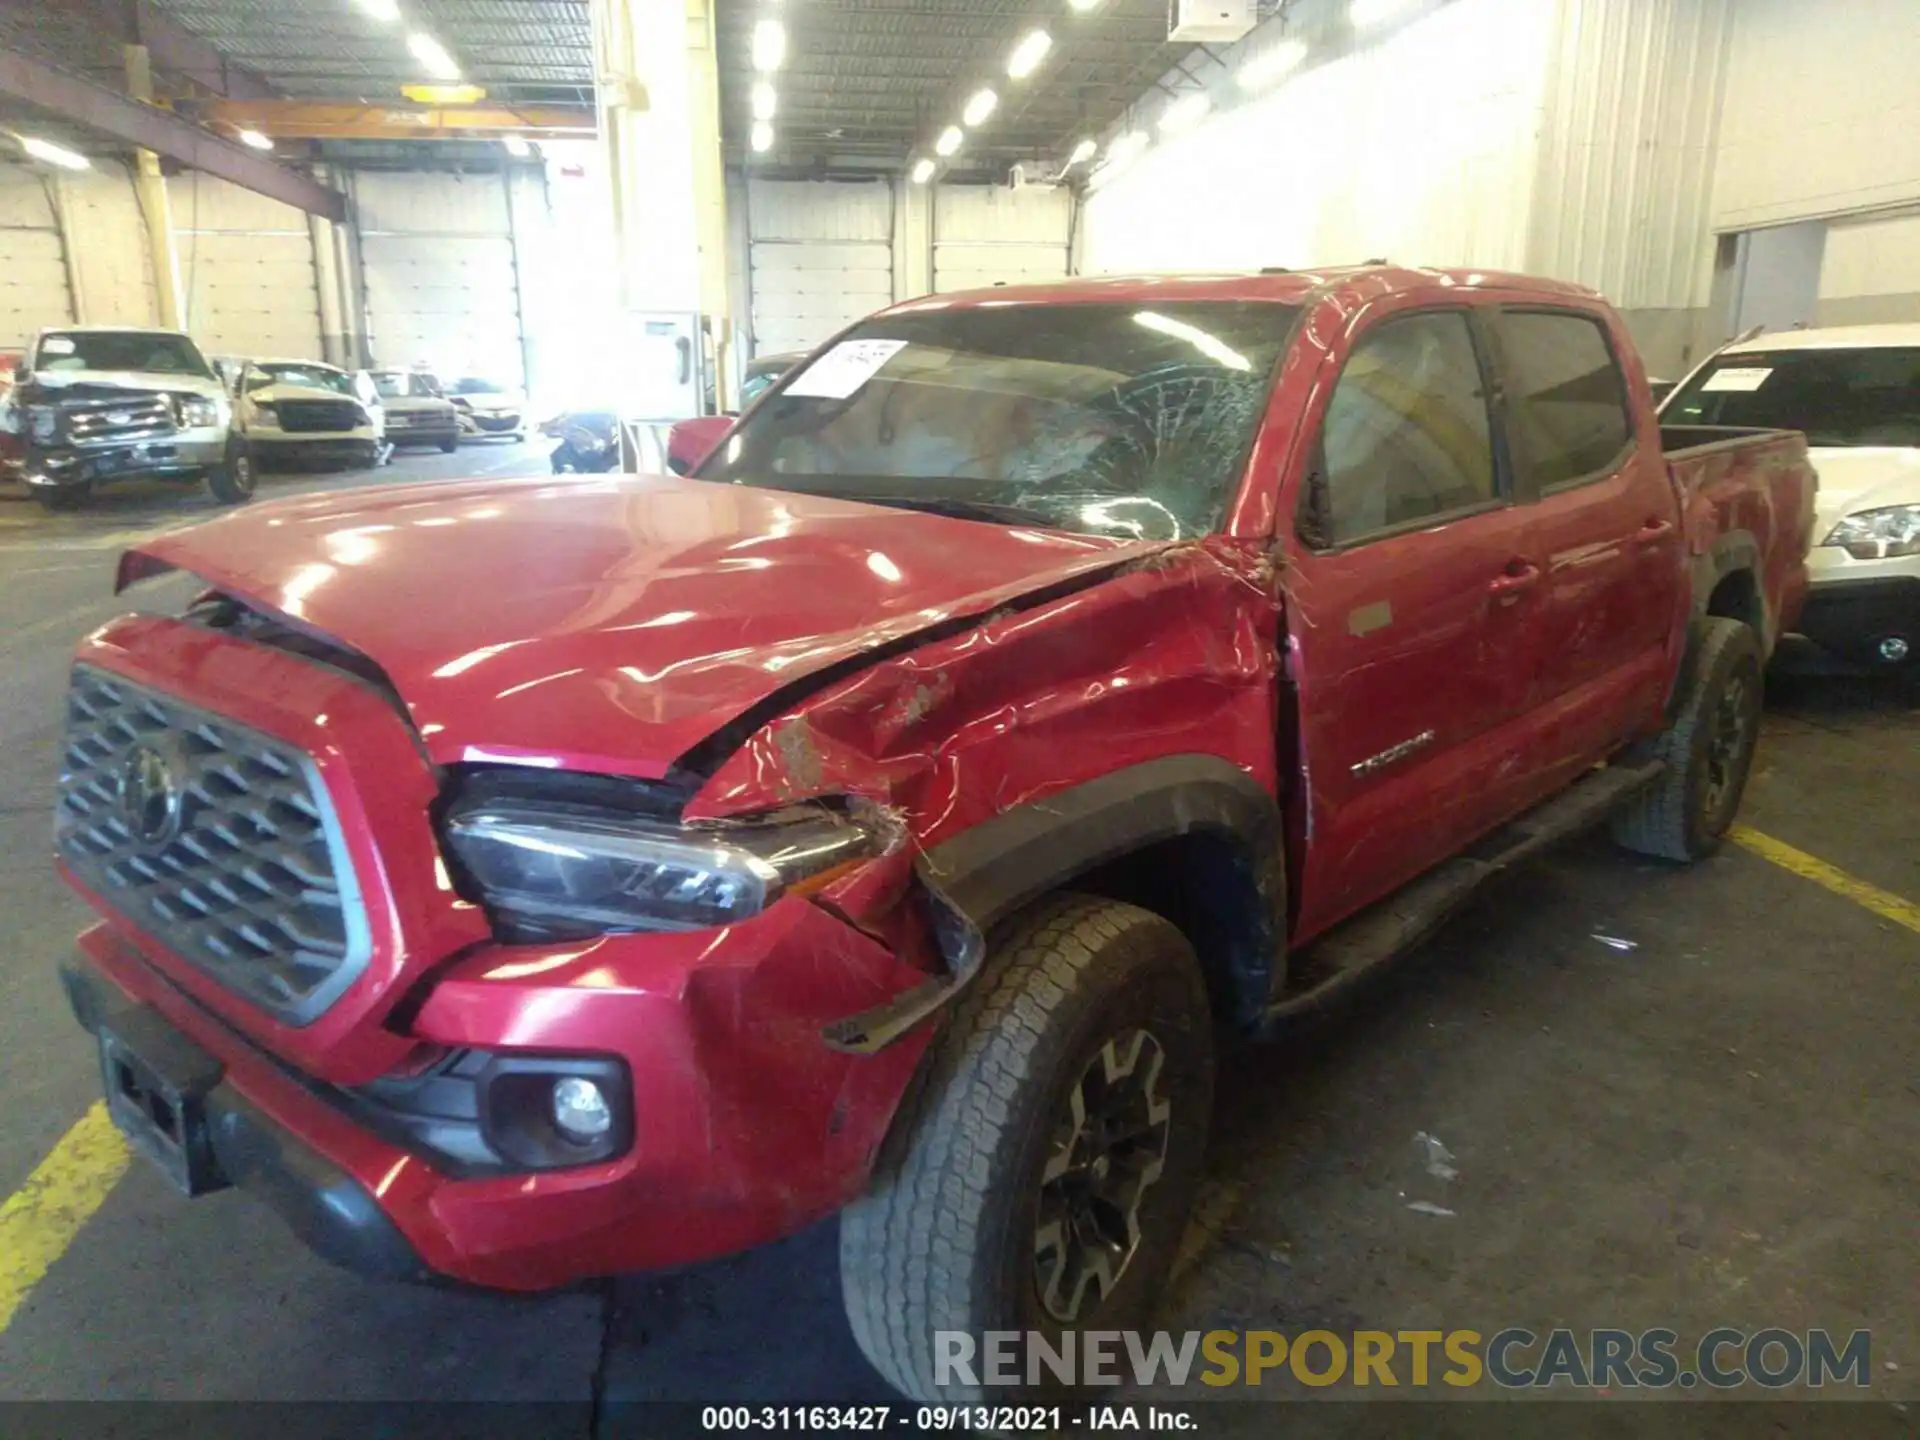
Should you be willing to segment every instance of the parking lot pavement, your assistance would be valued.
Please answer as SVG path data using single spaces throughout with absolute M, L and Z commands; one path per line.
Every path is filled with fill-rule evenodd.
M 1179 1328 L 1670 1327 L 1687 1335 L 1717 1324 L 1873 1330 L 1874 1397 L 1907 1398 L 1920 1367 L 1920 1236 L 1911 1222 L 1920 1169 L 1920 1079 L 1911 1033 L 1920 990 L 1920 933 L 1739 845 L 1688 871 L 1625 858 L 1595 837 L 1523 869 L 1342 1009 L 1224 1066 L 1213 1165 L 1167 1322 Z M 310 1259 L 267 1213 L 233 1193 L 187 1204 L 137 1162 L 80 1213 L 0 1335 L 0 1398 L 205 1396 L 268 1399 L 529 1398 L 609 1402 L 611 1427 L 632 1434 L 617 1405 L 634 1400 L 885 1400 L 840 1317 L 834 1225 L 723 1263 L 531 1301 L 367 1285 Z M 0 910 L 10 921 L 0 974 L 0 1195 L 14 1195 L 98 1096 L 95 1060 L 60 998 L 51 969 L 83 915 L 47 869 L 46 842 L 66 655 L 77 636 L 118 608 L 106 590 L 113 554 L 133 534 L 207 512 L 194 497 L 127 493 L 94 512 L 54 517 L 0 504 Z M 1745 820 L 1759 830 L 1910 902 L 1920 896 L 1912 799 L 1920 772 L 1920 708 L 1912 693 L 1881 684 L 1808 678 L 1777 685 Z M 262 492 L 465 473 L 539 473 L 545 447 L 422 458 L 368 477 L 269 479 Z M 1445 1145 L 1455 1177 L 1437 1176 L 1419 1134 Z M 1309 1393 L 1270 1379 L 1268 1394 Z

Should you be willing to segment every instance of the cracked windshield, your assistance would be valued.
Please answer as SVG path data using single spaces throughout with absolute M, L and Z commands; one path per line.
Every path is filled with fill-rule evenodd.
M 862 325 L 763 402 L 700 473 L 705 478 L 983 519 L 1150 540 L 1181 539 L 1217 530 L 1244 467 L 1296 309 L 1272 303 L 1190 302 L 1153 307 L 1100 304 L 982 306 L 964 311 L 929 307 Z

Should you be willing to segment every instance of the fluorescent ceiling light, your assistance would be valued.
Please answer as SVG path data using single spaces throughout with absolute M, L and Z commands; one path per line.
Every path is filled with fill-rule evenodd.
M 931 180 L 937 168 L 935 161 L 929 158 L 922 158 L 912 169 L 910 179 L 916 184 L 924 184 Z
M 524 137 L 512 134 L 503 137 L 502 144 L 508 154 L 515 158 L 528 158 L 532 152 L 532 147 Z
M 1043 29 L 1035 29 L 1020 41 L 1010 56 L 1007 67 L 1008 74 L 1015 79 L 1024 79 L 1032 75 L 1042 64 L 1052 48 L 1053 42 L 1049 33 Z
M 400 11 L 396 0 L 356 0 L 360 8 L 374 18 L 389 23 L 396 21 L 400 18 Z
M 994 112 L 998 104 L 998 97 L 996 92 L 989 88 L 980 90 L 968 102 L 962 117 L 965 125 L 970 128 L 977 128 L 986 122 Z
M 1194 92 L 1174 102 L 1160 117 L 1159 125 L 1163 134 L 1174 135 L 1190 129 L 1205 117 L 1212 108 L 1211 97 L 1204 92 Z
M 775 87 L 767 81 L 760 81 L 755 84 L 752 91 L 752 112 L 755 119 L 765 121 L 772 121 L 777 113 L 778 97 Z
M 1392 19 L 1410 7 L 1412 0 L 1352 0 L 1349 10 L 1349 20 L 1355 28 L 1370 28 Z
M 1072 9 L 1079 12 L 1088 12 L 1099 7 L 1103 0 L 1069 0 Z
M 964 133 L 958 126 L 951 126 L 941 134 L 935 145 L 936 153 L 942 157 L 950 157 L 959 151 L 964 139 Z
M 751 134 L 752 149 L 757 153 L 764 153 L 770 150 L 774 144 L 775 132 L 772 123 L 763 119 L 754 123 Z
M 20 143 L 23 150 L 32 157 L 60 167 L 72 170 L 83 170 L 91 168 L 91 162 L 87 157 L 45 140 L 33 137 L 20 137 Z
M 782 67 L 786 55 L 787 37 L 784 25 L 779 20 L 767 19 L 756 24 L 751 41 L 751 56 L 754 70 L 770 73 Z
M 1143 311 L 1134 316 L 1135 322 L 1145 328 L 1185 341 L 1222 366 L 1244 372 L 1252 370 L 1252 363 L 1246 356 L 1228 346 L 1211 333 L 1190 323 L 1150 311 Z
M 236 137 L 245 145 L 256 150 L 269 151 L 274 148 L 274 142 L 268 137 L 259 131 L 251 129 L 241 129 Z
M 1098 148 L 1097 142 L 1091 138 L 1087 138 L 1080 141 L 1073 151 L 1069 161 L 1069 165 L 1077 165 L 1082 164 L 1090 160 L 1097 154 Z
M 1247 60 L 1237 72 L 1237 81 L 1241 88 L 1251 92 L 1260 90 L 1275 84 L 1299 66 L 1306 57 L 1309 48 L 1304 41 L 1295 39 L 1281 42 Z
M 459 67 L 447 50 L 434 38 L 422 32 L 414 32 L 408 36 L 408 49 L 429 75 L 436 79 L 453 80 L 460 78 Z

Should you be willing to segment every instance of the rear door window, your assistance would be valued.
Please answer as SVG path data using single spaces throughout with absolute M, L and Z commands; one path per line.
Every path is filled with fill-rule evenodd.
M 1516 471 L 1526 485 L 1540 492 L 1603 477 L 1616 469 L 1633 440 L 1625 380 L 1602 326 L 1593 318 L 1568 312 L 1508 311 L 1500 316 L 1501 351 L 1507 378 L 1507 428 Z
M 1325 493 L 1313 543 L 1341 545 L 1485 506 L 1499 499 L 1486 384 L 1467 314 L 1457 311 L 1416 314 L 1391 320 L 1362 336 L 1345 365 L 1326 412 L 1320 444 Z

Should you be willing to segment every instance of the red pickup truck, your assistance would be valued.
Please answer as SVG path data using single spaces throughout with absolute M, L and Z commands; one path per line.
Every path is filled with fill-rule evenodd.
M 1609 815 L 1629 848 L 1682 862 L 1711 852 L 1737 810 L 1759 723 L 1763 660 L 1802 597 L 1815 494 L 1794 432 L 1661 431 L 1621 320 L 1591 292 L 1512 276 L 1371 268 L 1323 273 L 1081 282 L 910 302 L 854 327 L 761 398 L 693 477 L 428 484 L 289 500 L 154 539 L 122 559 L 121 585 L 177 568 L 206 587 L 181 615 L 130 614 L 88 637 L 76 658 L 56 830 L 61 871 L 100 914 L 63 973 L 123 1128 L 191 1195 L 230 1184 L 259 1190 L 318 1251 L 364 1272 L 525 1290 L 736 1251 L 837 1212 L 852 1329 L 880 1372 L 909 1395 L 959 1395 L 930 1372 L 934 1331 L 1123 1329 L 1143 1322 L 1166 1275 L 1199 1176 L 1221 1047 L 1334 995 L 1424 933 L 1478 884 L 1549 840 Z

